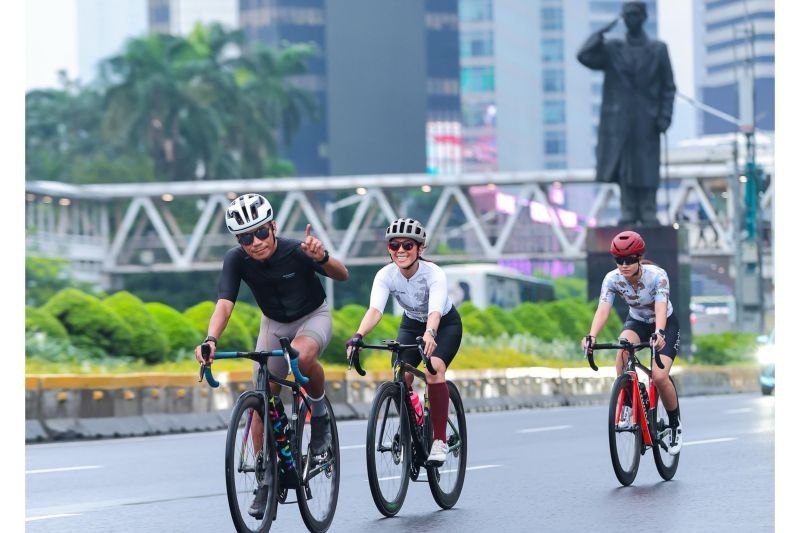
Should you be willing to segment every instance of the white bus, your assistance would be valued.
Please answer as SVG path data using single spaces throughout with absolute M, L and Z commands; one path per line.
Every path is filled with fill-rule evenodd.
M 528 302 L 549 301 L 554 299 L 554 286 L 552 281 L 522 274 L 513 269 L 495 264 L 476 263 L 472 264 L 449 265 L 441 267 L 447 275 L 449 295 L 456 306 L 466 301 L 472 301 L 476 307 L 483 309 L 493 304 L 505 309 L 512 309 L 521 303 Z

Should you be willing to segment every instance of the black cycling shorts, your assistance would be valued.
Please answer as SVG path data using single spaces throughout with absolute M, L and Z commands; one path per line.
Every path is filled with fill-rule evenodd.
M 432 355 L 441 358 L 448 367 L 456 355 L 461 343 L 463 329 L 461 319 L 454 305 L 449 312 L 442 316 L 435 339 L 437 346 Z M 401 344 L 415 344 L 417 336 L 422 336 L 427 328 L 426 322 L 421 322 L 411 318 L 404 314 L 402 318 L 397 337 L 397 341 Z M 408 349 L 402 351 L 400 355 L 401 360 L 415 367 L 419 365 L 423 358 L 417 349 Z
M 667 318 L 665 330 L 665 345 L 660 354 L 665 355 L 674 360 L 677 356 L 680 346 L 680 332 L 677 318 L 675 312 Z M 655 323 L 648 323 L 637 320 L 628 315 L 624 324 L 623 330 L 630 330 L 636 333 L 639 337 L 640 342 L 647 341 L 656 329 Z

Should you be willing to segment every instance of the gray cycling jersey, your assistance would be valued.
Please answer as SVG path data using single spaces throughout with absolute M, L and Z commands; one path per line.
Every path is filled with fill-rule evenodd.
M 655 302 L 667 302 L 667 317 L 672 314 L 673 308 L 669 298 L 669 281 L 666 272 L 660 267 L 650 264 L 641 265 L 643 272 L 635 289 L 617 269 L 610 271 L 603 280 L 599 302 L 613 304 L 615 295 L 620 295 L 629 306 L 629 313 L 631 317 L 642 322 L 651 323 L 655 322 Z
M 370 306 L 383 313 L 390 293 L 394 297 L 409 318 L 422 322 L 427 322 L 427 317 L 429 313 L 437 311 L 444 315 L 449 312 L 453 305 L 447 291 L 446 275 L 440 267 L 428 261 L 420 260 L 417 272 L 409 279 L 405 278 L 397 265 L 391 263 L 382 268 L 376 275 L 373 284 L 370 300 Z

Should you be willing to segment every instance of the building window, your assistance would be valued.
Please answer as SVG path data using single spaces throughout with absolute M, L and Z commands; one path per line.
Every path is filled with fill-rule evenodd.
M 564 131 L 545 131 L 545 154 L 551 155 L 560 154 L 566 154 L 566 137 Z
M 489 31 L 467 31 L 461 33 L 460 38 L 461 49 L 460 54 L 461 57 L 470 57 L 491 56 L 494 54 L 493 43 L 493 32 Z
M 463 104 L 462 111 L 462 120 L 465 127 L 483 127 L 496 125 L 496 107 L 494 103 L 490 102 L 471 102 Z
M 561 124 L 565 123 L 565 102 L 562 100 L 544 100 L 543 110 L 544 122 L 546 124 Z
M 465 21 L 489 21 L 493 19 L 492 6 L 492 0 L 461 0 L 459 3 L 459 19 Z
M 559 31 L 563 30 L 563 12 L 561 7 L 546 7 L 541 9 L 541 27 L 543 31 Z
M 462 92 L 466 93 L 475 92 L 490 92 L 494 91 L 494 71 L 493 67 L 467 67 L 461 69 L 461 84 Z
M 565 88 L 564 75 L 564 69 L 544 69 L 542 74 L 543 78 L 543 91 L 546 93 L 563 93 Z
M 542 58 L 543 62 L 559 62 L 563 61 L 563 39 L 542 39 Z

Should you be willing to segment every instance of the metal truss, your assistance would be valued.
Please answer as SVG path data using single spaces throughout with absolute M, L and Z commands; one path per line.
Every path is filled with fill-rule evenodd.
M 570 225 L 548 193 L 562 187 L 567 194 L 580 187 L 593 196 L 588 211 L 577 214 L 600 225 L 613 224 L 619 206 L 617 185 L 595 183 L 592 169 L 431 176 L 424 174 L 384 175 L 100 185 L 73 185 L 49 182 L 27 182 L 26 228 L 28 253 L 64 257 L 90 270 L 104 274 L 217 269 L 225 250 L 236 243 L 224 229 L 223 210 L 234 196 L 244 192 L 262 192 L 276 207 L 276 221 L 281 235 L 301 239 L 307 222 L 333 255 L 350 265 L 386 263 L 386 251 L 381 239 L 386 225 L 420 200 L 431 207 L 419 216 L 430 235 L 426 257 L 443 262 L 494 261 L 505 259 L 554 259 L 575 260 L 585 258 L 586 224 Z M 731 187 L 738 184 L 732 163 L 724 158 L 705 158 L 671 161 L 668 183 L 659 190 L 662 224 L 676 222 L 689 228 L 689 244 L 692 255 L 730 255 L 734 253 L 733 205 Z M 701 208 L 707 216 L 707 221 L 687 220 L 681 217 L 688 205 Z M 500 210 L 491 199 L 494 190 L 513 200 L 513 206 Z M 771 221 L 773 184 L 761 197 L 761 206 Z M 711 188 L 728 198 L 722 209 L 709 198 Z M 534 221 L 527 213 L 534 202 L 548 217 Z M 712 228 L 716 239 L 710 244 L 698 233 Z

